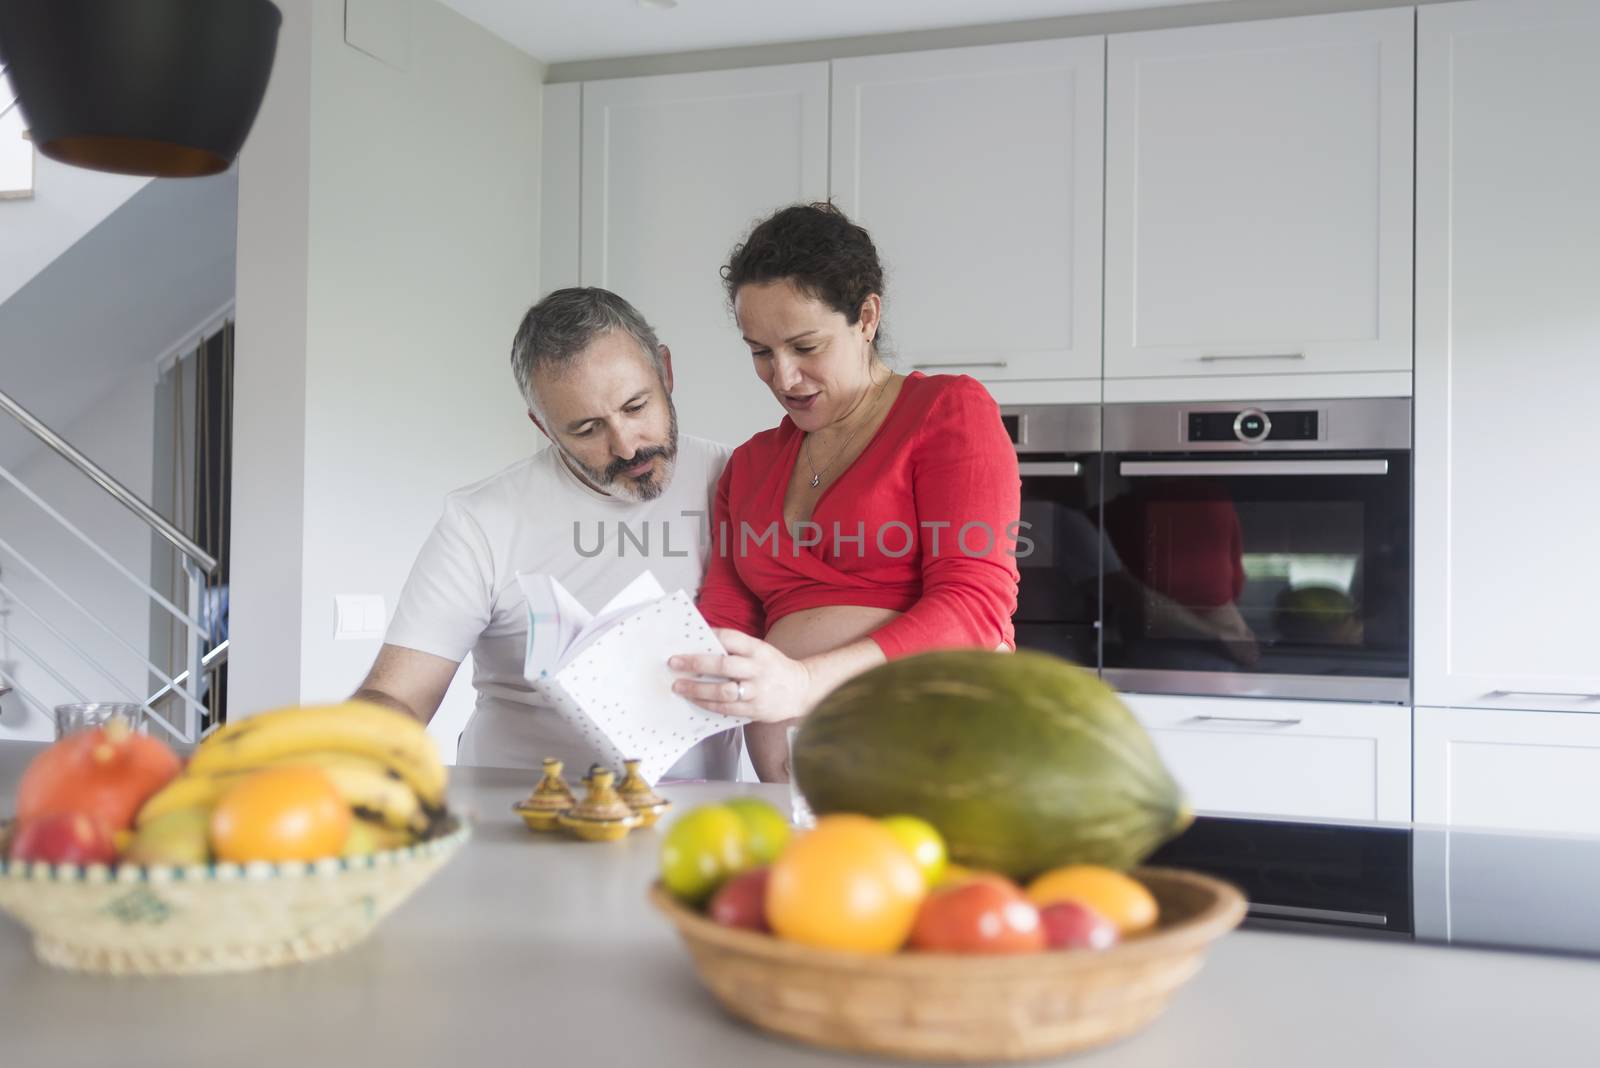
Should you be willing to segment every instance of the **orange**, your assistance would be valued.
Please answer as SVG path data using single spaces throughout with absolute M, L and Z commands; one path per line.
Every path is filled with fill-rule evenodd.
M 1040 908 L 1062 901 L 1077 902 L 1090 908 L 1112 922 L 1122 937 L 1154 927 L 1158 917 L 1158 907 L 1154 898 L 1144 886 L 1129 876 L 1109 868 L 1086 864 L 1061 867 L 1040 875 L 1027 888 L 1027 898 Z
M 867 954 L 889 954 L 901 949 L 909 934 L 926 891 L 925 878 L 915 859 L 896 836 L 875 819 L 856 815 L 829 815 L 818 820 L 815 829 L 793 840 L 771 868 L 766 900 L 768 923 L 780 938 L 817 947 Z
M 243 779 L 222 796 L 212 814 L 210 829 L 212 847 L 219 860 L 242 863 L 253 861 L 307 861 L 340 855 L 347 839 L 352 818 L 350 808 L 326 774 L 318 768 L 288 766 L 256 772 Z

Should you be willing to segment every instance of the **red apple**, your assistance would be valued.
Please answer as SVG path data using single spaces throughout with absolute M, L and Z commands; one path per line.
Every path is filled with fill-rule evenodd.
M 1040 917 L 1049 947 L 1055 949 L 1083 948 L 1097 950 L 1109 948 L 1119 940 L 1118 930 L 1112 922 L 1088 906 L 1074 901 L 1063 901 L 1048 905 L 1040 910 Z
M 21 825 L 11 846 L 10 858 L 17 861 L 41 861 L 58 864 L 73 864 L 114 863 L 117 856 L 112 835 L 97 817 L 79 812 L 60 812 L 37 817 Z
M 765 901 L 769 872 L 768 868 L 763 867 L 738 875 L 723 885 L 712 898 L 708 910 L 713 921 L 722 925 L 764 932 L 771 932 L 766 917 Z
M 981 876 L 970 881 L 932 892 L 920 908 L 910 938 L 911 948 L 929 952 L 993 954 L 1037 952 L 1047 947 L 1038 911 L 1014 884 L 1000 877 Z

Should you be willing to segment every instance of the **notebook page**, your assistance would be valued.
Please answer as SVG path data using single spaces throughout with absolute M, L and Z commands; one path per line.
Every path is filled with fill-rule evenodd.
M 525 651 L 524 676 L 530 679 L 540 678 L 556 670 L 562 658 L 592 621 L 591 615 L 552 575 L 519 573 L 517 581 L 527 602 L 528 636 Z
M 563 651 L 559 666 L 564 667 L 576 657 L 602 633 L 620 619 L 635 612 L 639 607 L 662 598 L 664 592 L 653 574 L 647 571 L 638 576 L 608 602 L 601 610 L 566 647 Z

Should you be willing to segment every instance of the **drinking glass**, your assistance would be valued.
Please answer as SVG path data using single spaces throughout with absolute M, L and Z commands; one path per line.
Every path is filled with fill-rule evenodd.
M 815 818 L 794 780 L 793 769 L 793 748 L 798 726 L 789 726 L 786 731 L 786 735 L 788 750 L 789 788 L 791 807 L 791 822 L 799 828 L 808 829 L 814 826 Z
M 55 707 L 56 739 L 77 731 L 105 726 L 114 717 L 122 717 L 135 733 L 147 733 L 148 721 L 144 707 L 138 704 L 111 702 L 64 703 Z

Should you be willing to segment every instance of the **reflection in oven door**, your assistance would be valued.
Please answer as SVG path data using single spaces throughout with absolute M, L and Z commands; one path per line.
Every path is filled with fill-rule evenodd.
M 1002 408 L 1002 415 L 1018 451 L 1022 487 L 1021 532 L 1016 553 L 1021 580 L 1014 622 L 1018 646 L 1051 652 L 1092 669 L 1098 667 L 1098 578 L 1103 539 L 1090 515 L 1098 484 L 1099 411 L 1095 406 L 1019 406 Z

